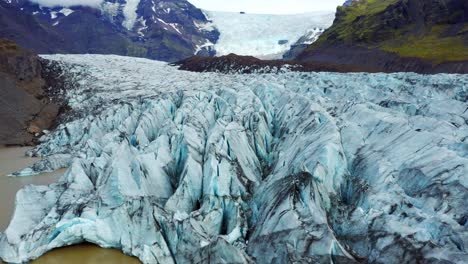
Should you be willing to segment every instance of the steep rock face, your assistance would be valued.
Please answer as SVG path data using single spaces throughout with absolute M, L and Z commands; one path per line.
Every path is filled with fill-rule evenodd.
M 68 170 L 58 183 L 48 186 L 29 186 L 18 193 L 15 215 L 6 232 L 0 236 L 0 257 L 7 262 L 23 262 L 37 257 L 52 248 L 88 241 L 104 247 L 119 248 L 147 263 L 204 263 L 210 261 L 222 263 L 351 263 L 363 261 L 370 263 L 463 263 L 468 256 L 466 249 L 467 240 L 468 134 L 467 120 L 468 78 L 464 75 L 369 74 L 295 73 L 245 75 L 183 72 L 159 62 L 114 56 L 49 56 L 71 71 L 80 85 L 68 93 L 70 106 L 90 115 L 61 126 L 30 154 L 44 156 L 44 160 L 18 174 L 28 175 L 70 164 Z
M 12 42 L 6 40 L 0 39 L 0 85 L 1 95 L 0 99 L 1 103 L 0 120 L 1 125 L 0 134 L 0 145 L 16 145 L 31 144 L 35 134 L 40 133 L 51 126 L 58 113 L 58 105 L 51 101 L 47 94 L 46 88 L 47 83 L 42 74 L 42 66 L 39 58 L 31 52 L 22 49 Z
M 468 3 L 463 0 L 436 0 L 432 1 L 414 0 L 384 0 L 372 1 L 365 0 L 352 2 L 347 6 L 338 8 L 333 26 L 328 29 L 318 40 L 297 57 L 301 61 L 324 61 L 347 64 L 348 63 L 365 65 L 377 68 L 384 71 L 388 70 L 393 71 L 440 72 L 442 71 L 468 73 L 468 48 Z
M 167 61 L 179 60 L 193 55 L 199 52 L 210 56 L 212 43 L 217 41 L 219 33 L 213 28 L 204 27 L 209 22 L 201 11 L 186 1 L 165 0 L 161 1 L 150 0 L 132 1 L 119 0 L 113 1 L 103 1 L 100 6 L 94 7 L 73 6 L 69 7 L 43 7 L 25 0 L 1 1 L 0 2 L 0 12 L 2 16 L 0 21 L 3 25 L 0 36 L 16 41 L 20 45 L 34 50 L 39 53 L 88 53 L 115 54 L 142 57 Z

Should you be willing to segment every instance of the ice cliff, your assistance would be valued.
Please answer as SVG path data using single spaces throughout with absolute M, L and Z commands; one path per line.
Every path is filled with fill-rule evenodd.
M 54 248 L 88 241 L 103 247 L 118 248 L 146 263 L 348 263 L 367 261 L 371 263 L 463 263 L 468 257 L 468 205 L 468 75 L 458 75 L 298 73 L 232 75 L 184 72 L 160 62 L 115 56 L 81 55 L 46 56 L 62 64 L 76 84 L 66 95 L 74 113 L 85 114 L 59 126 L 56 131 L 42 138 L 43 143 L 30 154 L 45 157 L 43 161 L 19 173 L 24 175 L 65 166 L 70 167 L 60 181 L 49 186 L 29 186 L 18 193 L 16 210 L 10 226 L 0 237 L 0 258 L 8 262 L 20 263 L 36 258 Z

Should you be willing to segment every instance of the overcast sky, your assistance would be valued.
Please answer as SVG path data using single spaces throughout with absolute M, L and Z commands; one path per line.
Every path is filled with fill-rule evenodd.
M 203 9 L 217 11 L 231 11 L 235 12 L 244 11 L 250 13 L 284 14 L 289 14 L 309 12 L 311 11 L 336 10 L 337 5 L 342 5 L 346 0 L 188 0 L 193 4 L 198 7 Z
M 96 7 L 100 5 L 100 3 L 104 0 L 31 0 L 29 1 L 37 3 L 43 6 L 51 7 L 58 6 L 64 6 L 69 7 L 67 6 L 82 5 Z
M 220 11 L 228 11 L 237 12 L 244 11 L 250 13 L 283 14 L 289 14 L 302 13 L 314 11 L 335 10 L 337 6 L 343 4 L 346 0 L 188 0 L 197 7 L 207 10 Z M 38 3 L 44 6 L 54 6 L 58 5 L 62 6 L 81 5 L 98 6 L 104 0 L 29 0 Z

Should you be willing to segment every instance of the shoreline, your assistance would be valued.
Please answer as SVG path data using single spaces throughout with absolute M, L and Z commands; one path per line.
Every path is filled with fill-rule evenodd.
M 50 173 L 45 173 L 33 176 L 13 177 L 6 176 L 11 173 L 31 165 L 41 159 L 39 158 L 25 156 L 25 152 L 33 147 L 11 146 L 0 146 L 0 232 L 4 232 L 9 225 L 15 209 L 15 201 L 16 193 L 22 188 L 27 185 L 47 185 L 58 181 L 61 176 L 65 173 L 66 169 L 60 169 Z M 136 264 L 141 262 L 137 258 L 125 255 L 119 249 L 105 249 L 93 244 L 85 243 L 54 249 L 35 260 L 30 263 L 39 264 L 70 263 L 71 264 L 79 263 L 102 264 L 125 263 Z M 0 263 L 4 263 L 1 259 Z
M 16 193 L 22 188 L 27 185 L 33 184 L 36 185 L 48 185 L 56 182 L 59 178 L 67 169 L 60 169 L 50 173 L 46 173 L 33 176 L 21 177 L 10 177 L 8 175 L 18 170 L 20 170 L 31 165 L 40 160 L 40 158 L 25 156 L 25 152 L 33 147 L 0 147 L 0 199 L 2 202 L 0 205 L 0 230 L 3 231 L 7 228 L 13 214 L 15 207 L 15 201 Z

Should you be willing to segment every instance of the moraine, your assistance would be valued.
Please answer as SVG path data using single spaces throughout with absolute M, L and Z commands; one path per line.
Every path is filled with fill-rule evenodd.
M 66 94 L 73 118 L 42 139 L 42 143 L 29 154 L 45 157 L 43 161 L 18 174 L 27 175 L 64 167 L 70 167 L 58 182 L 49 186 L 28 186 L 18 193 L 15 215 L 5 233 L 0 235 L 0 258 L 8 262 L 21 263 L 38 257 L 54 248 L 88 241 L 103 247 L 121 249 L 124 253 L 138 257 L 144 263 L 197 263 L 215 259 L 226 263 L 251 263 L 319 262 L 350 263 L 366 259 L 371 263 L 410 263 L 416 259 L 430 263 L 461 263 L 468 258 L 465 247 L 468 242 L 467 220 L 468 216 L 468 75 L 458 75 L 295 73 L 238 75 L 184 72 L 161 62 L 125 57 L 97 55 L 53 55 L 45 58 L 58 62 L 67 69 L 70 81 L 75 85 Z

